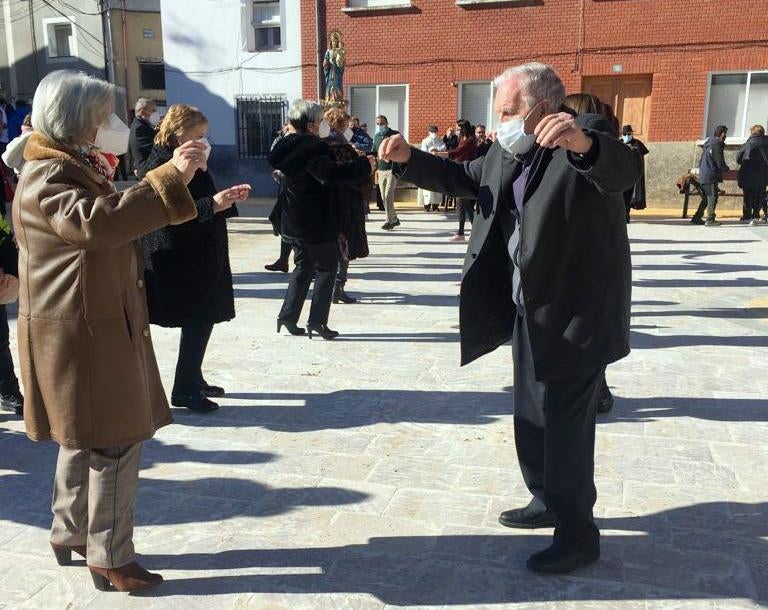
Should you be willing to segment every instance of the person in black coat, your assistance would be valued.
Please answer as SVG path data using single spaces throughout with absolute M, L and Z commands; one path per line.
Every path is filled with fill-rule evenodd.
M 356 183 L 372 173 L 372 157 L 360 157 L 344 162 L 337 161 L 330 146 L 318 136 L 323 118 L 323 108 L 312 102 L 298 99 L 289 110 L 290 133 L 275 144 L 269 155 L 269 162 L 274 169 L 280 171 L 285 185 L 285 197 L 282 203 L 280 229 L 282 237 L 291 243 L 294 249 L 295 268 L 277 322 L 278 333 L 284 325 L 294 336 L 304 334 L 304 330 L 297 325 L 313 277 L 315 284 L 307 329 L 310 339 L 315 332 L 327 340 L 334 339 L 339 334 L 327 326 L 339 257 L 338 253 L 339 219 L 335 204 L 334 189 L 337 185 Z
M 150 98 L 140 98 L 135 105 L 135 116 L 130 126 L 129 145 L 130 165 L 132 173 L 136 176 L 152 151 L 156 134 L 156 127 L 159 121 L 156 103 Z
M 486 156 L 463 165 L 412 149 L 398 135 L 382 144 L 381 156 L 398 163 L 397 174 L 421 188 L 461 197 L 478 197 L 480 209 L 473 230 L 464 267 L 460 300 L 461 364 L 467 364 L 513 339 L 515 434 L 519 463 L 533 500 L 526 507 L 501 513 L 501 524 L 521 528 L 556 527 L 552 546 L 528 558 L 528 568 L 539 572 L 566 573 L 598 560 L 600 553 L 599 533 L 591 513 L 597 496 L 594 483 L 594 449 L 597 400 L 605 366 L 629 354 L 631 283 L 631 263 L 622 193 L 640 177 L 634 152 L 617 140 L 607 119 L 593 114 L 578 125 L 571 113 L 559 112 L 565 89 L 552 67 L 533 63 L 511 68 L 498 77 L 495 107 L 500 119 L 496 141 Z
M 6 305 L 17 300 L 19 288 L 18 271 L 18 252 L 15 244 L 10 225 L 6 219 L 4 214 L 0 214 L 0 406 L 14 411 L 17 416 L 23 416 L 23 405 L 24 399 L 21 393 L 18 379 L 15 373 L 12 353 L 10 349 L 10 335 Z M 3 202 L 3 212 L 5 207 L 5 202 Z
M 334 189 L 335 205 L 338 219 L 339 239 L 339 264 L 333 292 L 333 303 L 353 304 L 358 301 L 346 292 L 345 287 L 347 282 L 349 265 L 351 261 L 369 256 L 369 250 L 366 227 L 367 198 L 372 186 L 371 177 L 366 175 L 359 183 L 338 185 Z M 336 160 L 341 162 L 356 160 L 361 154 L 351 144 L 347 137 L 351 135 L 350 122 L 351 116 L 341 108 L 330 108 L 324 116 L 330 128 L 330 134 L 325 140 L 330 146 Z
M 230 265 L 226 219 L 239 215 L 235 203 L 248 199 L 250 185 L 239 185 L 218 192 L 208 171 L 198 170 L 188 187 L 198 209 L 197 218 L 180 225 L 166 227 L 141 238 L 141 245 L 144 257 L 146 290 L 151 323 L 166 327 L 181 327 L 181 335 L 179 353 L 171 399 L 173 405 L 203 412 L 216 410 L 219 406 L 208 397 L 224 396 L 224 388 L 209 385 L 203 378 L 202 365 L 214 324 L 230 320 L 235 316 L 233 283 Z M 189 140 L 196 140 L 206 144 L 207 119 L 198 109 L 178 103 L 170 108 L 157 135 L 156 143 L 139 173 L 141 179 L 147 171 L 162 165 L 172 158 L 174 149 Z
M 760 125 L 754 125 L 751 130 L 751 135 L 738 153 L 737 162 L 741 165 L 738 174 L 738 184 L 743 189 L 744 205 L 744 220 L 751 220 L 751 224 L 755 225 L 759 223 L 761 208 L 764 215 L 764 222 L 768 223 L 768 207 L 766 199 L 766 189 L 768 185 L 768 138 L 765 134 L 765 129 Z
M 627 222 L 630 222 L 630 213 L 631 209 L 641 210 L 647 208 L 646 197 L 645 172 L 645 161 L 644 157 L 649 154 L 649 150 L 642 141 L 634 137 L 633 129 L 631 125 L 624 125 L 622 129 L 622 141 L 631 149 L 637 153 L 641 173 L 639 178 L 635 185 L 626 191 L 624 195 L 626 210 L 626 214 Z

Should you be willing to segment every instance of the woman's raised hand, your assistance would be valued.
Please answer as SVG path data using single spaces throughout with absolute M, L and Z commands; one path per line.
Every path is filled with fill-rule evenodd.
M 220 212 L 230 208 L 235 204 L 244 201 L 250 196 L 251 186 L 247 184 L 242 184 L 227 188 L 214 195 L 214 213 Z
M 175 149 L 173 155 L 171 162 L 182 175 L 184 182 L 188 184 L 192 179 L 196 171 L 207 167 L 206 148 L 204 144 L 194 141 L 188 141 Z

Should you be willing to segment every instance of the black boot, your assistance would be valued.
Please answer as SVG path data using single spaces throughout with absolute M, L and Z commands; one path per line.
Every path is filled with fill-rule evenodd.
M 338 303 L 351 304 L 356 303 L 358 300 L 352 297 L 345 292 L 343 283 L 336 283 L 334 287 L 333 299 L 333 303 L 338 304 Z
M 171 398 L 172 405 L 176 407 L 184 407 L 193 411 L 204 413 L 212 412 L 219 409 L 219 405 L 208 398 L 201 392 L 197 392 L 196 394 L 184 395 L 173 394 Z

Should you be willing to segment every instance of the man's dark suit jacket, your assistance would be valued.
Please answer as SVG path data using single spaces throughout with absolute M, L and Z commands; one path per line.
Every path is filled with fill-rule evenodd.
M 149 122 L 136 116 L 130 127 L 129 149 L 131 158 L 131 168 L 136 171 L 140 169 L 146 161 L 153 147 L 156 131 Z
M 637 182 L 639 168 L 632 151 L 610 135 L 611 125 L 598 115 L 583 115 L 578 122 L 594 140 L 596 156 L 588 168 L 578 157 L 562 149 L 542 150 L 528 177 L 520 245 L 520 262 L 525 312 L 538 381 L 594 370 L 628 355 L 631 294 L 631 261 L 622 193 Z M 461 164 L 413 149 L 410 162 L 395 171 L 406 180 L 426 190 L 445 193 L 458 197 L 477 198 L 481 212 L 475 218 L 464 266 L 460 305 L 461 357 L 463 366 L 511 340 L 517 308 L 513 300 L 507 238 L 513 200 L 513 181 L 518 162 L 495 142 L 485 157 Z

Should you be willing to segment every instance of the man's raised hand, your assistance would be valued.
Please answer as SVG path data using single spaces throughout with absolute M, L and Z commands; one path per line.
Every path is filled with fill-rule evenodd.
M 402 135 L 398 134 L 390 137 L 383 140 L 378 151 L 380 159 L 386 162 L 404 163 L 408 163 L 411 157 L 411 149 L 408 143 Z

